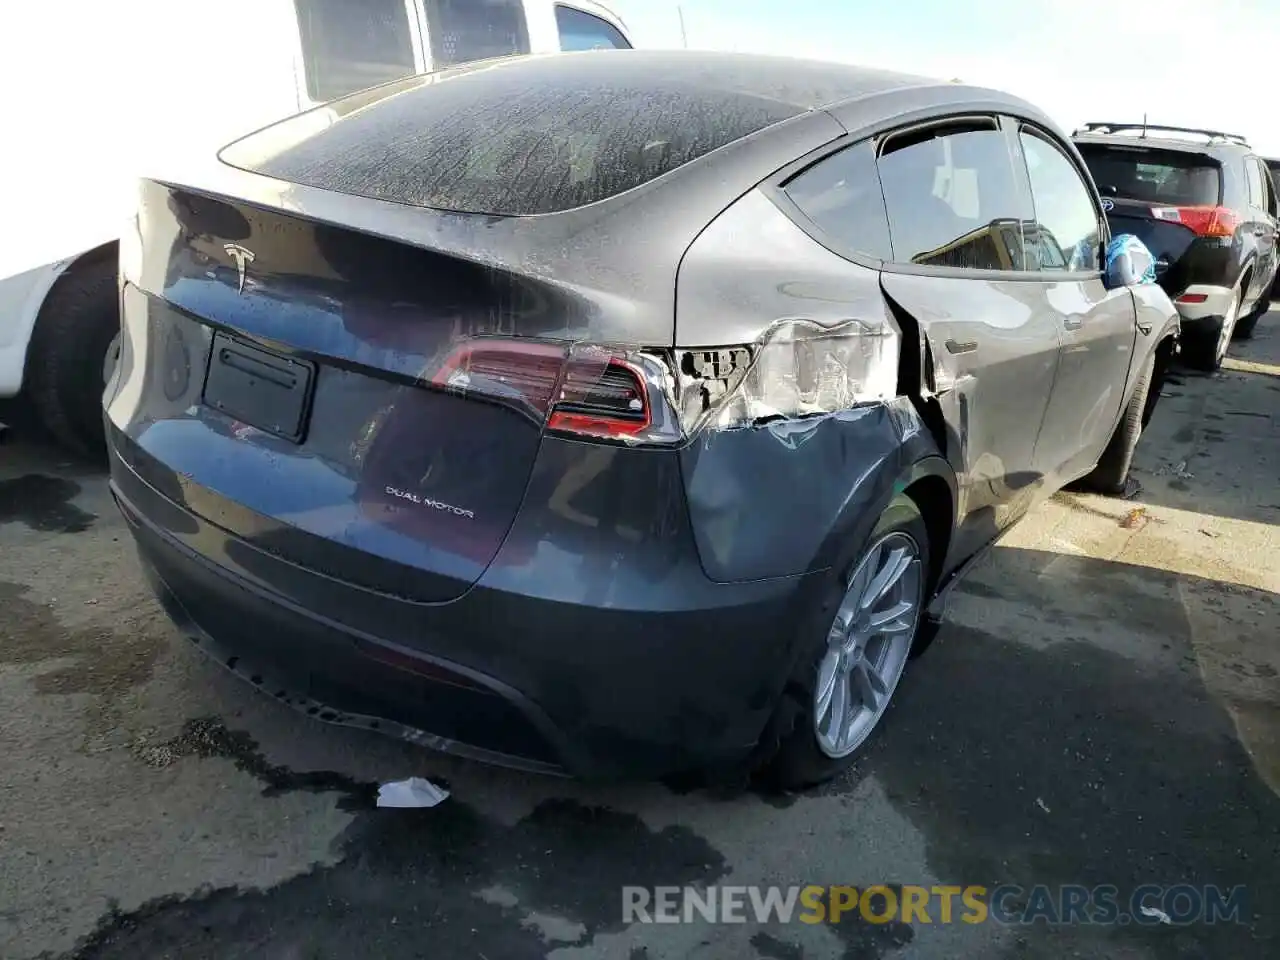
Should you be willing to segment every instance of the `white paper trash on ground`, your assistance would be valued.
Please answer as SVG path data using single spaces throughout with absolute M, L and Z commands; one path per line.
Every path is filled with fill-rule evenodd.
M 380 786 L 377 799 L 377 806 L 381 808 L 425 808 L 437 805 L 449 796 L 449 792 L 422 778 L 413 777 L 406 780 L 384 784 Z

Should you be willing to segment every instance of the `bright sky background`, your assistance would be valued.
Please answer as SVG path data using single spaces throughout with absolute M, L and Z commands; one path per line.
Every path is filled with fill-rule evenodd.
M 1242 134 L 1263 154 L 1280 158 L 1280 0 L 1129 0 L 1092 4 L 1039 0 L 681 0 L 689 46 L 837 60 L 986 85 L 1019 95 L 1039 106 L 1069 130 L 1088 120 L 1141 121 L 1144 111 L 1151 122 L 1183 124 Z M 680 46 L 682 36 L 673 0 L 606 0 L 625 19 L 638 46 Z

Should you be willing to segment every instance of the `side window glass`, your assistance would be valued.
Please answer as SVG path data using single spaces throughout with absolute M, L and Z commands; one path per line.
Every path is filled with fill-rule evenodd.
M 413 74 L 416 68 L 404 0 L 365 0 L 357 5 L 344 0 L 295 0 L 308 94 L 313 101 L 329 101 L 372 86 Z
M 788 182 L 784 188 L 786 194 L 806 216 L 841 246 L 876 259 L 887 260 L 892 258 L 884 201 L 877 173 L 873 143 L 864 142 L 845 149 L 817 163 Z
M 611 24 L 601 18 L 569 6 L 557 5 L 555 10 L 561 50 L 566 52 L 596 49 L 630 49 L 631 45 L 621 33 Z
M 1262 191 L 1261 175 L 1255 158 L 1250 157 L 1246 159 L 1245 167 L 1248 193 L 1250 203 L 1259 207 L 1265 206 L 1265 198 Z
M 1258 159 L 1254 161 L 1258 166 L 1264 200 L 1262 205 L 1272 217 L 1276 216 L 1277 210 L 1276 179 L 1273 173 L 1262 160 Z
M 1039 135 L 1024 130 L 1019 137 L 1028 171 L 1035 217 L 1028 229 L 1028 256 L 1037 258 L 1037 264 L 1029 265 L 1029 269 L 1093 272 L 1100 269 L 1100 222 L 1091 191 L 1069 158 L 1057 147 Z
M 425 0 L 433 67 L 437 69 L 478 60 L 530 53 L 530 44 L 523 0 Z
M 1018 271 L 1037 268 L 1025 260 L 1023 228 L 1030 212 L 1017 187 L 1004 134 L 993 125 L 967 122 L 948 124 L 891 136 L 883 145 L 878 165 L 889 222 L 894 261 L 914 264 L 984 270 Z

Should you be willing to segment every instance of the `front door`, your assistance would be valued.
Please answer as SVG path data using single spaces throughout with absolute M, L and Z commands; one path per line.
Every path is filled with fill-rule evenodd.
M 1045 296 L 1061 324 L 1062 354 L 1035 454 L 1035 467 L 1057 486 L 1090 471 L 1105 449 L 1119 416 L 1133 354 L 1136 332 L 1136 310 L 1128 289 L 1107 290 L 1102 280 L 1101 245 L 1103 216 L 1077 165 L 1049 134 L 1025 124 L 1017 132 L 1017 151 L 1023 162 L 1034 211 L 1034 224 L 1026 231 L 1029 238 L 1028 258 L 1035 258 L 1045 279 Z

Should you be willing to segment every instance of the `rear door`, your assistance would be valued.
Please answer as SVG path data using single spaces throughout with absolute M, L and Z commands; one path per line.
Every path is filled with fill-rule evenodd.
M 947 426 L 946 451 L 959 479 L 958 530 L 949 562 L 959 562 L 974 553 L 1025 512 L 1042 486 L 1033 459 L 1058 362 L 1060 329 L 1055 305 L 1039 273 L 1027 265 L 1023 225 L 1033 217 L 1029 199 L 1018 185 L 1008 140 L 994 116 L 953 119 L 893 133 L 880 141 L 878 165 L 890 225 L 893 262 L 882 273 L 882 288 L 893 305 L 918 325 L 931 352 L 933 383 Z
M 1127 289 L 1109 290 L 1103 285 L 1101 256 L 1102 214 L 1078 167 L 1052 135 L 1026 123 L 1017 129 L 1017 141 L 1035 214 L 1027 258 L 1035 258 L 1044 277 L 1047 297 L 1061 319 L 1062 356 L 1036 451 L 1036 470 L 1062 481 L 1074 478 L 1094 466 L 1106 445 L 1117 420 L 1132 360 L 1136 333 L 1134 301 Z

